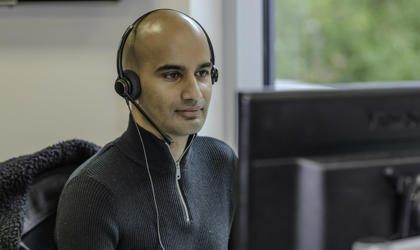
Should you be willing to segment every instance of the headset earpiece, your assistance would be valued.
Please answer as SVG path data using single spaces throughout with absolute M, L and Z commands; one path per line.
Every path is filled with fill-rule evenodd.
M 141 86 L 140 79 L 136 73 L 134 71 L 130 70 L 124 70 L 123 74 L 126 79 L 131 83 L 131 88 L 129 93 L 133 100 L 135 100 L 139 98 L 141 94 Z
M 213 66 L 211 70 L 211 74 L 210 72 L 211 76 L 212 84 L 213 84 L 218 81 L 218 79 L 219 73 L 217 68 L 215 67 L 217 66 Z
M 126 79 L 122 78 L 117 78 L 114 85 L 114 88 L 117 93 L 124 98 L 127 96 L 130 91 L 129 90 L 129 84 Z
M 134 100 L 138 99 L 140 97 L 141 93 L 141 87 L 140 80 L 138 76 L 134 71 L 130 70 L 125 70 L 122 77 L 117 79 L 115 82 L 114 88 L 115 90 L 120 96 L 125 97 L 128 95 Z

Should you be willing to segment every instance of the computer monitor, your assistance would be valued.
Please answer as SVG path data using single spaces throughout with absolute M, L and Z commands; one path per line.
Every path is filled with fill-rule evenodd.
M 233 229 L 232 249 L 237 250 L 283 249 L 290 250 L 350 250 L 353 242 L 368 237 L 379 237 L 385 240 L 419 234 L 416 212 L 417 184 L 420 171 L 420 86 L 353 89 L 349 87 L 342 89 L 324 89 L 277 92 L 273 91 L 243 92 L 239 94 L 239 167 L 237 195 L 237 207 Z

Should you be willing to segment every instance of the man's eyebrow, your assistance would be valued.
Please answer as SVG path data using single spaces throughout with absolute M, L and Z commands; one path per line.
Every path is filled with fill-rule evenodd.
M 160 67 L 156 69 L 156 72 L 168 70 L 181 70 L 184 68 L 181 66 L 177 65 L 165 64 L 167 65 L 160 66 Z
M 205 62 L 207 63 L 200 64 L 198 67 L 199 69 L 208 67 L 212 67 L 212 63 L 210 62 Z

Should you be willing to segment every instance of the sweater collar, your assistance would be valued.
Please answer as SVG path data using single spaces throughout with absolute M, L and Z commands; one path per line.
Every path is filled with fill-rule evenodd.
M 175 171 L 175 161 L 173 158 L 168 146 L 165 142 L 154 135 L 137 124 L 137 126 L 141 134 L 146 151 L 147 158 L 150 168 L 160 172 Z M 130 117 L 127 129 L 119 139 L 117 145 L 125 155 L 137 163 L 141 164 L 145 164 L 145 159 L 140 138 L 135 125 L 135 121 Z M 188 155 L 189 147 L 193 142 L 194 137 L 195 139 L 195 134 L 190 136 L 187 145 L 186 150 L 181 160 L 181 165 L 183 165 Z

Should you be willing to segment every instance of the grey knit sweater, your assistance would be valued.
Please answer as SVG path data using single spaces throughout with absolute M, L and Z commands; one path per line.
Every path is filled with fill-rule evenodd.
M 59 249 L 97 250 L 118 249 L 159 249 L 155 209 L 141 145 L 134 123 L 130 120 L 127 131 L 120 137 L 107 145 L 99 152 L 75 171 L 67 183 L 61 195 L 57 213 L 55 237 Z M 157 203 L 160 216 L 160 230 L 164 247 L 168 250 L 177 249 L 227 249 L 234 210 L 232 189 L 233 189 L 234 170 L 237 158 L 232 149 L 221 141 L 207 137 L 195 137 L 180 161 L 180 177 L 178 181 L 176 165 L 166 144 L 145 130 L 140 128 L 145 145 L 156 194 Z

